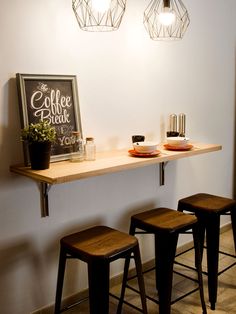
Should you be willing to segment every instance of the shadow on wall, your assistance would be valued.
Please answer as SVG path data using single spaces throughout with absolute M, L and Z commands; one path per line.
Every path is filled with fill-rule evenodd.
M 9 173 L 9 166 L 14 163 L 23 162 L 23 155 L 22 144 L 20 141 L 20 117 L 18 107 L 18 101 L 16 83 L 16 78 L 12 78 L 7 81 L 3 87 L 3 113 L 5 124 L 0 126 L 0 148 L 1 152 L 0 175 L 1 178 L 5 177 L 4 182 Z
M 75 223 L 68 228 L 61 228 L 59 233 L 54 238 L 50 237 L 43 251 L 38 250 L 34 242 L 33 237 L 28 236 L 13 238 L 10 240 L 0 244 L 0 295 L 1 313 L 6 313 L 25 314 L 46 306 L 50 303 L 53 304 L 56 290 L 57 271 L 58 267 L 60 243 L 61 238 L 69 234 L 80 231 L 89 227 L 103 223 L 102 217 L 93 217 L 90 221 Z M 71 295 L 78 292 L 78 284 L 87 280 L 87 272 L 82 271 L 84 266 L 80 267 L 82 264 L 76 261 L 76 263 L 69 262 L 67 266 L 63 294 L 66 295 Z M 49 300 L 49 294 L 53 295 L 51 300 Z M 49 282 L 53 277 L 54 283 Z M 50 286 L 54 287 L 50 292 Z
M 17 237 L 9 242 L 8 243 L 0 244 L 0 295 L 1 313 L 16 313 L 16 307 L 17 309 L 17 313 L 22 313 L 25 306 L 24 302 L 38 304 L 42 295 L 42 290 L 40 278 L 41 264 L 33 244 L 28 237 L 22 238 Z M 32 285 L 33 282 L 37 282 L 37 284 Z

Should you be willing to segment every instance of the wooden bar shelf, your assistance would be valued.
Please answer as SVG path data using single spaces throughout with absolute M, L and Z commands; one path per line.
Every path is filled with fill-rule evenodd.
M 127 149 L 103 152 L 97 152 L 95 161 L 84 161 L 80 163 L 73 163 L 69 161 L 62 161 L 51 163 L 49 169 L 43 170 L 33 170 L 29 167 L 26 167 L 22 165 L 14 165 L 10 166 L 10 171 L 14 173 L 28 177 L 40 183 L 42 214 L 43 217 L 48 216 L 48 192 L 51 185 L 64 183 L 68 182 L 115 172 L 137 168 L 155 164 L 160 164 L 160 170 L 161 186 L 164 181 L 164 164 L 169 161 L 211 152 L 217 151 L 222 149 L 221 145 L 213 144 L 193 143 L 194 147 L 188 151 L 170 151 L 165 149 L 161 143 L 158 149 L 162 152 L 157 157 L 143 158 L 139 158 L 130 156 Z

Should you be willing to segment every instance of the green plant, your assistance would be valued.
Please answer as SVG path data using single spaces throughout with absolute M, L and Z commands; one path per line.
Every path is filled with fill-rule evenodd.
M 36 142 L 54 142 L 56 138 L 56 132 L 54 127 L 50 125 L 47 121 L 41 121 L 37 123 L 32 123 L 21 130 L 21 140 L 24 141 L 28 141 L 29 143 Z

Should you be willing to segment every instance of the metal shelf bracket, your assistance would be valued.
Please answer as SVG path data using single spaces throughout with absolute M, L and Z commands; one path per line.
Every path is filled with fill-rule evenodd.
M 48 193 L 51 187 L 51 185 L 47 183 L 43 182 L 39 182 L 40 197 L 41 213 L 41 217 L 48 217 L 49 215 L 49 208 Z
M 161 162 L 159 165 L 159 172 L 160 178 L 159 176 L 160 186 L 163 186 L 165 183 L 165 166 L 167 165 L 168 161 L 166 162 Z

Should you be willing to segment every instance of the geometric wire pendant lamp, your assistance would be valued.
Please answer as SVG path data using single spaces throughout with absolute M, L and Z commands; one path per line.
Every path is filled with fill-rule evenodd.
M 126 5 L 126 0 L 72 0 L 72 6 L 79 25 L 82 30 L 89 31 L 113 31 L 118 29 L 122 20 L 125 11 Z
M 143 21 L 146 29 L 149 34 L 150 38 L 154 40 L 177 40 L 183 38 L 184 35 L 190 22 L 189 16 L 186 8 L 181 0 L 152 0 L 144 12 L 144 19 Z

